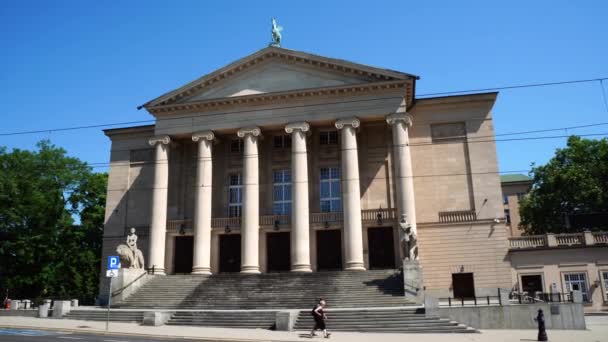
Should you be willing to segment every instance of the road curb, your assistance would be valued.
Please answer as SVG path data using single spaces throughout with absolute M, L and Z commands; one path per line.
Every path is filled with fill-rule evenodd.
M 137 337 L 146 337 L 170 340 L 183 340 L 185 339 L 214 342 L 288 342 L 290 340 L 251 339 L 225 338 L 186 336 L 174 336 L 162 335 L 146 334 L 134 333 L 118 332 L 93 329 L 81 328 L 83 329 L 63 328 L 44 327 L 34 326 L 8 325 L 0 324 L 0 328 L 13 329 L 32 329 L 48 331 L 52 331 L 70 333 L 76 333 L 98 335 L 128 336 Z

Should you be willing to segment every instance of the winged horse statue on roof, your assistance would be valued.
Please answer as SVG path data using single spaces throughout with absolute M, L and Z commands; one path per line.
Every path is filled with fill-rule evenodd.
M 272 27 L 271 31 L 272 35 L 272 41 L 269 45 L 269 46 L 280 47 L 281 42 L 282 38 L 281 32 L 284 28 L 281 26 L 277 25 L 276 19 L 273 17 L 271 20 Z

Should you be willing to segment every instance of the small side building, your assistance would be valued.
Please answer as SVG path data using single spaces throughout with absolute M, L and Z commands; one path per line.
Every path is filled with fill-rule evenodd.
M 501 183 L 507 228 L 510 235 L 508 255 L 512 268 L 513 293 L 517 293 L 528 300 L 546 300 L 547 296 L 542 294 L 550 294 L 549 298 L 558 299 L 562 296 L 567 296 L 572 290 L 580 290 L 585 304 L 585 311 L 591 312 L 608 310 L 608 232 L 593 232 L 589 231 L 566 234 L 524 235 L 524 231 L 520 225 L 519 202 L 530 190 L 533 182 L 531 178 L 521 174 L 501 176 Z

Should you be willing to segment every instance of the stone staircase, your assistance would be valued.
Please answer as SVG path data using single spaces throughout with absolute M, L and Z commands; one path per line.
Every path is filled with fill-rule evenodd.
M 68 319 L 80 320 L 97 321 L 106 321 L 107 317 L 107 310 L 72 310 L 63 318 Z M 133 322 L 140 323 L 143 321 L 144 311 L 124 310 L 118 310 L 112 309 L 110 316 L 110 321 L 121 322 Z
M 446 319 L 425 316 L 424 310 L 404 298 L 402 274 L 397 270 L 374 270 L 365 272 L 345 271 L 305 273 L 269 273 L 254 275 L 235 273 L 206 276 L 186 275 L 155 276 L 135 293 L 122 302 L 113 305 L 120 314 L 112 317 L 128 319 L 125 309 L 140 310 L 165 310 L 173 313 L 167 324 L 177 326 L 200 326 L 234 328 L 253 328 L 272 329 L 275 323 L 276 313 L 281 310 L 300 310 L 295 328 L 299 330 L 310 330 L 314 323 L 309 312 L 320 297 L 328 301 L 328 327 L 333 331 L 437 333 L 453 333 L 476 332 L 472 329 Z M 97 313 L 85 317 L 96 319 L 106 317 Z M 142 317 L 141 311 L 127 311 L 136 312 Z
M 422 308 L 391 308 L 387 309 L 361 309 L 339 310 L 325 310 L 328 317 L 327 324 L 328 331 L 375 332 L 412 333 L 472 333 L 477 331 L 455 322 L 437 317 L 426 317 Z M 314 324 L 313 319 L 309 310 L 304 310 L 299 313 L 295 328 L 297 330 L 310 331 Z
M 112 306 L 120 308 L 155 309 L 169 309 L 177 311 L 186 309 L 203 310 L 305 309 L 313 306 L 320 297 L 326 298 L 330 307 L 351 308 L 404 306 L 413 304 L 403 298 L 403 283 L 401 273 L 397 270 L 377 270 L 364 272 L 348 271 L 301 273 L 267 273 L 254 275 L 235 273 L 230 273 L 207 276 L 184 275 L 156 276 L 124 301 Z
M 273 329 L 275 324 L 276 315 L 276 311 L 255 311 L 250 310 L 246 311 L 179 311 L 172 315 L 171 319 L 167 323 L 167 325 L 179 325 L 216 327 L 247 328 Z

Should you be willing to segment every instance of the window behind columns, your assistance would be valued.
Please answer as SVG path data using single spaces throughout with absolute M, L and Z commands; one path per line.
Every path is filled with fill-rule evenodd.
M 241 217 L 242 199 L 242 177 L 240 173 L 229 175 L 229 201 L 228 205 L 229 211 L 229 217 Z
M 273 148 L 276 149 L 287 149 L 291 147 L 291 135 L 279 135 L 273 137 Z
M 338 212 L 342 210 L 341 205 L 341 195 L 340 172 L 340 167 L 327 167 L 320 169 L 320 206 L 321 212 Z
M 283 169 L 279 170 L 274 170 L 273 175 L 273 215 L 291 215 L 291 193 L 292 189 L 291 182 L 291 171 L 288 169 Z
M 336 131 L 321 131 L 320 133 L 319 131 L 320 145 L 337 145 L 338 143 L 338 132 Z

